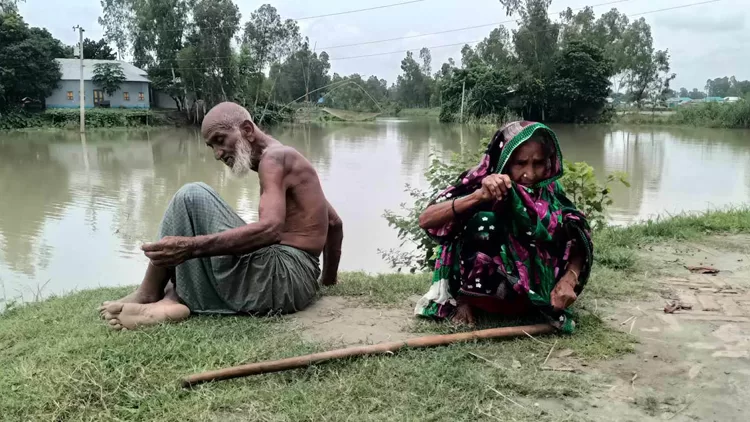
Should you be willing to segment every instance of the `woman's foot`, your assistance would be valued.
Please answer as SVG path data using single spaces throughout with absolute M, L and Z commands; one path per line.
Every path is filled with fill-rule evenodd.
M 178 322 L 186 319 L 190 316 L 190 312 L 187 306 L 169 299 L 165 299 L 155 303 L 146 304 L 114 302 L 102 307 L 106 308 L 102 312 L 103 317 L 108 323 L 109 327 L 115 330 L 132 329 L 159 324 L 165 322 Z
M 454 324 L 461 325 L 474 326 L 476 323 L 474 313 L 471 305 L 459 301 L 458 305 L 455 312 L 451 318 L 451 320 Z

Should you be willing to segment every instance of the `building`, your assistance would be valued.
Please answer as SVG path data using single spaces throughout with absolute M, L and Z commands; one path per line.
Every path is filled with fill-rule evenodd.
M 667 100 L 666 101 L 668 107 L 671 108 L 675 108 L 675 107 L 687 104 L 694 100 L 688 97 L 674 97 L 676 98 L 671 98 Z
M 740 101 L 741 98 L 739 97 L 725 97 L 723 102 L 732 103 Z
M 133 108 L 146 109 L 150 108 L 150 95 L 149 90 L 150 82 L 145 71 L 125 62 L 112 60 L 104 60 L 84 59 L 84 93 L 85 107 L 90 108 L 107 105 L 112 108 Z M 46 100 L 46 108 L 79 108 L 80 59 L 56 59 L 60 64 L 62 76 L 58 87 Z M 120 65 L 125 75 L 125 81 L 120 85 L 120 89 L 110 96 L 105 93 L 91 81 L 94 75 L 94 66 L 101 63 L 116 63 Z
M 710 96 L 703 99 L 704 102 L 713 102 L 722 103 L 724 102 L 724 98 L 722 97 L 721 97 Z

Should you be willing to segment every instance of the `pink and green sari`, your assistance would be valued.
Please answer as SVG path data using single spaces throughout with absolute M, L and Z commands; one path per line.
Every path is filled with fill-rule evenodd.
M 456 183 L 439 194 L 430 204 L 456 199 L 469 194 L 480 188 L 483 179 L 493 173 L 503 173 L 515 149 L 535 135 L 542 135 L 546 150 L 551 152 L 547 175 L 544 180 L 528 188 L 514 183 L 511 192 L 504 200 L 489 204 L 428 232 L 439 244 L 431 289 L 417 304 L 416 315 L 441 319 L 450 317 L 455 310 L 457 297 L 461 295 L 495 298 L 512 301 L 526 296 L 534 306 L 556 326 L 565 332 L 572 332 L 575 326 L 569 311 L 555 311 L 550 303 L 551 292 L 565 272 L 573 243 L 586 259 L 575 291 L 580 294 L 589 276 L 593 255 L 593 246 L 587 221 L 566 196 L 558 180 L 563 175 L 563 161 L 556 135 L 551 129 L 540 123 L 521 121 L 508 124 L 495 134 L 479 166 L 462 173 Z

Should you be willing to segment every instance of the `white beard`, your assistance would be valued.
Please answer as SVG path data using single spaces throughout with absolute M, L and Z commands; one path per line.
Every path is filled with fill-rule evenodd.
M 231 168 L 231 173 L 237 177 L 244 177 L 251 171 L 252 153 L 249 143 L 243 139 L 236 143 L 236 148 L 234 156 L 234 162 Z

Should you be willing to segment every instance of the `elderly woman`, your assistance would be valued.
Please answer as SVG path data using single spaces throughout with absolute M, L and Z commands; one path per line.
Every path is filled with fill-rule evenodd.
M 574 323 L 566 309 L 576 300 L 589 276 L 593 250 L 589 227 L 584 217 L 566 196 L 558 180 L 563 174 L 561 153 L 554 131 L 540 123 L 521 121 L 507 124 L 495 134 L 479 166 L 464 172 L 453 185 L 441 192 L 421 214 L 419 224 L 440 244 L 431 289 L 417 304 L 416 315 L 437 318 L 450 318 L 456 323 L 475 324 L 475 309 L 510 316 L 518 316 L 538 308 L 554 325 L 566 332 L 573 331 Z

